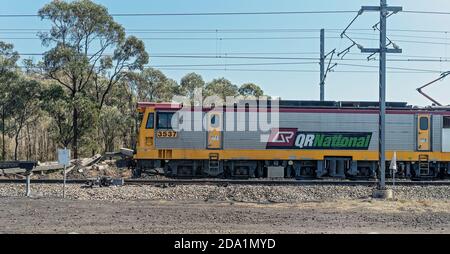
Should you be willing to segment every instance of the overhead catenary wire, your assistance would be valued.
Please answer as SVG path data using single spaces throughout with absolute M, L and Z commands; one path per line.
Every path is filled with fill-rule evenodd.
M 152 52 L 151 56 L 156 55 L 162 56 L 165 55 L 207 55 L 221 56 L 236 55 L 316 55 L 320 53 L 312 51 L 308 52 L 295 51 L 289 52 L 290 51 L 282 52 L 250 52 L 244 51 L 240 52 L 234 51 L 228 52 L 223 52 L 219 54 L 216 52 L 156 52 Z M 422 60 L 434 59 L 439 60 L 446 59 L 450 59 L 445 57 L 440 56 L 418 55 L 403 55 L 403 54 L 396 57 L 412 58 L 416 58 L 418 60 L 424 59 Z M 41 56 L 45 53 L 19 53 L 19 55 L 32 56 Z M 348 53 L 348 55 L 356 55 L 360 56 L 360 53 Z M 367 60 L 365 59 L 352 59 L 355 60 Z M 103 55 L 111 55 L 111 53 L 107 53 Z M 88 54 L 88 56 L 92 56 L 92 54 Z M 413 59 L 407 59 L 410 60 L 415 60 Z M 346 60 L 348 59 L 343 59 Z M 401 60 L 403 59 L 398 59 Z
M 446 40 L 448 39 L 444 36 L 442 37 L 430 36 L 422 36 L 414 35 L 396 34 L 389 34 L 390 37 L 407 38 L 427 39 Z M 368 35 L 379 36 L 379 34 L 375 33 L 356 32 L 349 32 L 346 34 L 353 35 Z M 337 32 L 329 31 L 329 33 L 339 33 Z
M 148 31 L 130 30 L 126 30 L 131 34 L 197 34 L 222 33 L 314 33 L 318 31 L 314 29 L 309 29 L 306 31 L 302 29 L 298 30 L 294 29 L 278 30 L 268 30 L 201 30 L 197 31 L 183 30 L 166 31 L 162 30 Z M 256 37 L 230 37 L 232 38 L 224 37 L 176 37 L 162 37 L 140 38 L 143 39 L 168 39 L 187 39 L 185 40 L 191 39 L 196 40 L 207 39 L 214 40 L 245 39 L 317 39 L 317 37 L 307 37 L 303 36 L 302 38 L 298 37 L 262 37 L 264 38 Z M 394 34 L 389 34 L 390 37 L 403 38 L 430 39 L 439 40 L 443 40 L 447 41 L 449 39 L 445 36 L 440 37 L 434 36 L 420 36 L 416 35 Z M 27 31 L 17 31 L 13 29 L 0 29 L 0 34 L 35 34 L 39 31 L 43 31 L 45 30 Z M 374 33 L 354 32 L 350 32 L 346 34 L 353 35 L 369 35 L 378 36 Z M 39 39 L 39 37 L 13 37 L 9 38 L 7 37 L 3 39 Z M 331 31 L 327 30 L 328 33 L 335 33 L 339 34 L 339 31 Z M 332 37 L 328 36 L 327 38 L 332 39 L 338 39 L 338 37 Z M 366 38 L 375 40 L 377 38 Z M 447 32 L 443 32 L 444 34 L 448 34 Z M 427 41 L 422 43 L 428 43 Z
M 206 67 L 210 66 L 219 67 L 223 66 L 225 70 L 226 69 L 231 69 L 225 67 L 229 66 L 253 66 L 262 65 L 260 66 L 267 65 L 300 65 L 317 64 L 317 62 L 303 62 L 297 63 L 241 63 L 219 64 L 187 64 L 165 65 L 146 65 L 146 67 L 161 68 L 167 68 L 190 67 Z M 415 68 L 395 67 L 387 67 L 387 69 L 392 70 L 398 70 L 411 72 L 434 73 L 442 73 L 438 70 L 422 69 Z M 378 68 L 377 66 L 371 65 L 353 64 L 341 63 L 336 64 L 339 66 L 360 67 L 363 68 Z M 290 69 L 286 71 L 291 71 Z M 39 67 L 34 67 L 37 68 Z M 250 69 L 245 69 L 248 70 Z M 310 70 L 313 71 L 315 70 Z
M 160 29 L 153 29 L 131 28 L 125 28 L 125 31 L 132 32 L 164 33 L 254 33 L 291 33 L 315 33 L 322 28 L 255 28 L 239 29 L 227 28 L 205 29 L 207 28 L 199 29 L 178 29 L 174 28 Z M 442 30 L 435 30 L 413 29 L 389 29 L 390 31 L 395 32 L 422 33 L 450 33 L 450 31 Z M 0 31 L 10 32 L 15 31 L 32 33 L 36 32 L 45 31 L 49 31 L 51 28 L 0 28 Z M 373 32 L 373 29 L 365 28 L 352 28 L 347 31 L 364 31 Z M 341 33 L 342 29 L 336 28 L 323 28 L 328 32 L 337 32 Z
M 438 70 L 420 69 L 412 68 L 394 67 L 386 67 L 387 69 L 396 70 L 414 71 L 420 71 L 434 73 L 442 73 L 442 72 Z M 337 65 L 348 66 L 356 67 L 371 68 L 379 68 L 378 66 L 372 65 L 351 64 L 350 64 L 340 63 Z
M 312 14 L 343 14 L 354 13 L 354 10 L 317 10 L 315 11 L 277 11 L 255 12 L 191 12 L 169 13 L 111 13 L 110 15 L 114 17 L 135 17 L 158 16 L 218 16 L 241 15 L 289 15 Z M 41 17 L 37 14 L 0 14 L 0 18 L 24 18 Z
M 316 28 L 263 28 L 235 29 L 226 28 L 222 29 L 172 29 L 137 29 L 125 28 L 125 31 L 135 33 L 315 33 L 320 28 L 314 29 Z M 37 28 L 33 29 L 23 28 L 0 28 L 0 31 L 9 32 L 15 32 L 32 33 L 44 31 L 49 31 L 51 28 Z M 334 30 L 338 31 L 336 29 L 329 29 L 329 31 Z
M 175 68 L 167 67 L 162 67 L 157 69 L 165 70 L 169 70 L 190 71 L 231 71 L 254 72 L 291 72 L 296 73 L 294 72 L 303 73 L 317 73 L 319 70 L 309 70 L 287 69 L 258 69 L 226 68 L 181 68 L 173 67 Z M 393 73 L 402 74 L 400 73 L 409 74 L 431 74 L 435 75 L 435 71 L 398 71 L 388 71 L 388 73 Z M 337 70 L 332 72 L 335 73 L 379 73 L 376 71 L 351 70 Z
M 282 37 L 138 37 L 138 39 L 143 40 L 314 40 L 320 38 L 316 36 L 284 36 Z M 0 40 L 39 40 L 42 38 L 36 37 L 0 37 Z M 339 37 L 333 37 L 336 39 Z M 101 38 L 96 39 L 100 40 Z M 330 37 L 328 38 L 334 38 Z
M 320 59 L 316 57 L 295 57 L 273 56 L 250 56 L 253 55 L 264 55 L 264 53 L 225 53 L 218 55 L 214 53 L 192 54 L 168 53 L 163 54 L 151 54 L 150 57 L 157 58 L 187 58 L 210 59 L 228 59 L 269 60 L 304 60 L 319 61 Z M 450 58 L 436 57 L 428 57 L 433 59 L 426 59 L 426 56 L 417 56 L 420 57 L 425 57 L 423 58 L 395 59 L 389 59 L 386 61 L 393 62 L 450 62 Z M 363 58 L 347 58 L 343 59 L 336 59 L 332 61 L 362 61 L 367 62 L 367 59 Z M 20 56 L 44 56 L 44 53 L 19 53 Z M 311 52 L 301 52 L 297 54 L 315 54 L 317 53 Z M 284 53 L 282 54 L 292 55 L 297 53 Z M 280 54 L 278 53 L 270 53 L 267 55 Z M 104 54 L 104 56 L 111 56 L 111 54 Z M 92 54 L 88 54 L 87 56 L 92 56 Z
M 123 28 L 127 31 L 137 31 L 160 32 L 213 32 L 211 33 L 220 32 L 281 32 L 316 32 L 323 27 L 317 28 L 237 28 L 239 29 L 231 28 L 179 28 L 150 29 L 142 28 Z M 389 29 L 390 31 L 399 32 L 431 33 L 449 33 L 450 30 L 440 30 L 418 29 L 396 29 L 392 28 L 394 29 Z M 0 31 L 49 31 L 51 27 L 43 28 L 10 28 L 0 28 Z M 374 31 L 374 29 L 366 28 L 351 28 L 347 31 Z M 341 32 L 343 30 L 340 28 L 329 28 L 325 27 L 324 29 L 329 32 L 330 31 L 337 31 Z
M 388 68 L 386 69 L 407 71 L 420 72 L 440 73 L 442 72 L 438 70 L 422 69 L 415 68 L 393 67 L 386 67 Z M 151 67 L 161 67 L 159 68 L 168 67 L 191 67 L 210 66 L 227 66 L 227 64 L 217 64 L 205 65 L 188 64 L 184 65 L 180 64 L 181 65 L 155 65 Z M 354 64 L 350 64 L 338 63 L 338 65 L 343 66 L 359 67 L 368 68 L 378 68 L 377 66 L 369 65 Z M 292 64 L 315 64 L 314 62 L 312 63 L 276 63 L 254 64 L 228 64 L 229 65 L 263 65 Z
M 273 57 L 265 56 L 267 57 L 253 56 L 233 56 L 211 55 L 158 55 L 154 54 L 149 57 L 158 58 L 188 58 L 209 59 L 259 59 L 270 60 L 268 59 L 277 60 L 317 60 L 317 58 L 313 57 Z M 24 56 L 42 56 L 45 54 L 43 53 L 19 53 L 19 55 Z M 111 54 L 103 54 L 107 56 Z M 89 54 L 88 54 L 87 56 L 93 56 Z
M 317 64 L 320 62 L 274 62 L 268 63 L 236 63 L 216 64 L 178 64 L 158 65 L 151 65 L 151 66 L 156 68 L 167 67 L 199 67 L 206 66 L 204 67 L 211 66 L 257 66 L 262 65 L 260 66 L 269 65 L 308 65 Z
M 286 36 L 282 37 L 140 37 L 139 40 L 215 40 L 213 41 L 222 40 L 314 40 L 319 39 L 319 37 L 313 36 Z M 450 42 L 421 41 L 415 40 L 396 40 L 394 41 L 405 43 L 421 44 L 444 45 L 450 45 Z M 0 40 L 40 40 L 40 37 L 0 37 Z M 353 40 L 358 40 L 379 41 L 375 38 L 359 37 L 353 37 Z M 341 39 L 340 37 L 334 36 L 328 36 L 327 39 Z
M 424 14 L 441 15 L 450 15 L 450 12 L 434 11 L 423 11 L 411 10 L 407 11 L 409 10 L 404 10 L 403 13 L 420 14 Z
M 296 73 L 294 72 L 301 73 L 317 73 L 319 70 L 307 69 L 256 69 L 234 68 L 197 68 L 200 66 L 191 66 L 194 68 L 189 68 L 190 66 L 188 65 L 176 67 L 158 67 L 155 65 L 146 65 L 145 68 L 157 68 L 161 70 L 166 70 L 189 71 L 226 71 L 249 72 L 291 72 Z M 431 74 L 435 75 L 436 71 L 397 71 L 388 71 L 389 73 L 406 74 Z M 377 71 L 355 70 L 336 70 L 338 71 L 333 70 L 332 72 L 337 73 L 378 73 Z M 41 69 L 38 67 L 22 66 L 18 66 L 19 68 L 28 69 Z
M 190 12 L 168 13 L 111 13 L 110 15 L 114 17 L 134 17 L 157 16 L 217 16 L 240 15 L 297 15 L 320 14 L 345 14 L 358 13 L 358 11 L 352 10 L 312 10 L 308 11 L 272 11 L 250 12 Z M 407 14 L 420 14 L 443 15 L 450 15 L 450 12 L 436 11 L 428 11 L 406 10 L 401 11 Z M 41 17 L 37 14 L 23 14 L 18 13 L 14 14 L 0 14 L 0 18 L 20 18 Z

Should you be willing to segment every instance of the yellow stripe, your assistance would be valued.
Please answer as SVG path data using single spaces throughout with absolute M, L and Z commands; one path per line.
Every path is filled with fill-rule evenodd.
M 171 158 L 163 158 L 159 157 L 158 150 L 154 150 L 142 147 L 138 147 L 138 151 L 134 159 L 169 159 L 202 160 L 209 159 L 209 153 L 218 153 L 220 160 L 322 160 L 326 157 L 352 157 L 353 160 L 364 161 L 378 161 L 378 151 L 346 150 L 236 150 L 210 150 L 204 149 L 200 150 L 186 149 L 165 149 L 172 151 Z M 397 161 L 418 161 L 418 155 L 428 155 L 430 161 L 443 161 L 450 162 L 450 153 L 434 152 L 397 151 Z M 393 151 L 387 151 L 386 156 L 388 161 L 393 155 Z

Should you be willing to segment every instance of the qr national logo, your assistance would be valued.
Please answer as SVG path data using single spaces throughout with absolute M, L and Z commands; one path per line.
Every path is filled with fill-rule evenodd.
M 277 129 L 272 129 L 266 147 L 268 149 L 333 149 L 364 150 L 368 150 L 371 141 L 372 133 L 370 132 L 302 132 L 295 128 L 281 128 Z
M 269 146 L 278 147 L 289 147 L 293 146 L 295 139 L 297 131 L 297 128 L 275 128 L 277 129 L 272 129 L 267 144 L 268 148 Z

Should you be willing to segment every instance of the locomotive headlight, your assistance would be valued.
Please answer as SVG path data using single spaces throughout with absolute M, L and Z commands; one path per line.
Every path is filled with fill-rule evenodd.
M 288 163 L 288 165 L 292 166 L 293 165 L 293 161 L 291 160 L 289 160 Z

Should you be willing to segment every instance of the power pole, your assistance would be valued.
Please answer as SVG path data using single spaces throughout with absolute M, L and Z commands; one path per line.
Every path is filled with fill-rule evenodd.
M 360 9 L 363 11 L 376 11 L 380 13 L 380 48 L 361 48 L 361 53 L 379 53 L 380 57 L 379 66 L 379 159 L 380 179 L 378 185 L 379 190 L 386 190 L 385 181 L 386 160 L 385 155 L 385 143 L 386 111 L 386 53 L 400 53 L 403 51 L 395 46 L 392 48 L 387 48 L 387 24 L 386 20 L 389 12 L 398 13 L 396 12 L 402 11 L 402 7 L 387 7 L 387 0 L 380 0 L 380 6 L 364 6 Z
M 386 168 L 385 147 L 385 141 L 386 107 L 386 48 L 386 33 L 387 25 L 386 19 L 387 13 L 386 9 L 387 5 L 387 0 L 380 0 L 380 48 L 379 55 L 380 53 L 379 68 L 379 155 L 380 181 L 377 189 L 384 190 L 385 188 L 385 172 Z
M 326 30 L 322 29 L 320 31 L 320 101 L 324 101 L 325 97 L 324 85 L 325 85 L 325 40 L 325 31 Z

